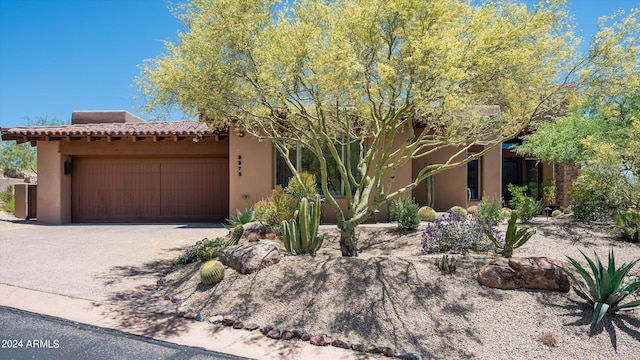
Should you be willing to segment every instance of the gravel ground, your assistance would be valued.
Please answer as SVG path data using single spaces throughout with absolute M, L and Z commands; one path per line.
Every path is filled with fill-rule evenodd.
M 542 290 L 501 290 L 484 287 L 475 280 L 478 268 L 497 256 L 491 253 L 472 253 L 459 257 L 458 270 L 452 274 L 441 273 L 433 264 L 436 255 L 420 255 L 420 231 L 399 234 L 391 225 L 362 225 L 359 234 L 360 257 L 344 258 L 340 256 L 337 232 L 333 226 L 322 226 L 321 231 L 327 235 L 324 245 L 316 256 L 283 256 L 280 263 L 252 275 L 241 275 L 228 267 L 224 281 L 210 288 L 199 283 L 198 263 L 177 267 L 166 278 L 163 292 L 176 296 L 189 306 L 207 316 L 219 315 L 261 325 L 271 324 L 281 329 L 303 329 L 312 333 L 327 333 L 331 338 L 393 347 L 400 352 L 417 353 L 427 357 L 454 359 L 468 358 L 491 359 L 637 359 L 640 352 L 640 311 L 624 312 L 605 318 L 590 337 L 588 331 L 593 312 L 574 292 L 560 293 Z M 564 261 L 569 256 L 582 260 L 579 249 L 591 256 L 596 251 L 605 260 L 610 247 L 614 250 L 618 265 L 640 258 L 640 245 L 618 241 L 615 229 L 609 224 L 582 224 L 569 217 L 549 219 L 540 217 L 532 223 L 539 230 L 528 243 L 513 253 L 516 257 L 543 256 Z M 633 277 L 640 276 L 640 264 L 630 272 Z

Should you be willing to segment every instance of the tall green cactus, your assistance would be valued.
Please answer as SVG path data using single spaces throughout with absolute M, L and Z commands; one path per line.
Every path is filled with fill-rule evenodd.
M 429 207 L 434 208 L 435 204 L 435 194 L 434 179 L 433 175 L 428 177 L 424 180 L 425 182 L 425 205 Z M 431 166 L 429 164 L 425 164 L 425 167 Z
M 238 245 L 239 242 L 241 238 L 244 233 L 244 229 L 242 224 L 237 224 L 234 228 L 230 237 L 227 241 L 225 245 L 226 246 L 233 246 Z
M 293 219 L 282 222 L 281 229 L 286 250 L 291 253 L 298 254 L 314 254 L 321 246 L 324 239 L 324 235 L 318 235 L 321 213 L 321 200 L 320 195 L 316 195 L 314 201 L 310 202 L 307 198 L 302 198 L 299 204 L 299 208 L 295 211 Z

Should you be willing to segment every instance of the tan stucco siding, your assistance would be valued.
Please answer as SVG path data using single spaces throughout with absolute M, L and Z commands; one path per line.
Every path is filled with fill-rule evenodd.
M 482 191 L 481 196 L 494 197 L 501 197 L 502 185 L 502 153 L 501 146 L 498 146 L 486 153 L 481 159 L 481 187 Z
M 252 207 L 254 203 L 269 196 L 273 188 L 274 178 L 274 148 L 272 143 L 265 141 L 261 142 L 254 137 L 247 135 L 241 137 L 234 133 L 231 133 L 229 139 L 229 213 L 235 216 L 236 210 L 243 210 Z
M 62 224 L 71 222 L 71 175 L 64 175 L 64 162 L 69 160 L 69 157 L 60 153 L 60 142 L 56 141 L 37 141 L 38 154 L 37 161 L 38 164 L 37 221 L 44 224 Z
M 435 203 L 434 207 L 436 211 L 444 211 L 456 205 L 466 207 L 467 203 L 467 173 L 466 166 L 463 165 L 452 169 L 445 170 L 434 175 L 435 199 Z M 444 163 L 458 151 L 458 148 L 446 148 L 417 159 L 413 160 L 413 177 L 417 177 L 419 171 L 427 164 L 440 164 Z M 419 205 L 425 205 L 425 184 L 423 180 L 414 190 L 413 194 L 416 200 Z M 461 161 L 465 159 L 466 154 L 460 154 L 452 161 Z

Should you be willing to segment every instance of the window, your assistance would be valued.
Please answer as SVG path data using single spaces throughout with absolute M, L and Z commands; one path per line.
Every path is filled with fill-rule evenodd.
M 467 165 L 467 187 L 469 191 L 470 200 L 480 200 L 480 159 L 476 159 L 468 162 Z M 469 153 L 468 156 L 474 155 L 473 153 Z
M 320 163 L 314 154 L 310 151 L 298 145 L 296 148 L 290 150 L 289 156 L 291 161 L 298 171 L 305 171 L 314 174 L 317 180 L 316 188 L 320 189 L 320 181 L 321 177 L 320 170 Z M 324 146 L 323 152 L 327 154 L 325 157 L 327 164 L 327 180 L 330 193 L 335 196 L 341 196 L 345 194 L 345 184 L 342 183 L 337 163 L 329 153 L 328 148 Z M 276 162 L 275 181 L 276 185 L 280 185 L 284 188 L 293 176 L 292 172 L 278 151 L 276 149 Z M 354 143 L 350 145 L 351 147 L 351 159 L 352 171 L 354 175 L 359 181 L 359 175 L 356 171 L 358 162 L 360 157 L 360 147 L 358 143 Z M 345 144 L 337 146 L 339 154 L 342 158 L 343 165 L 346 162 Z
M 527 195 L 532 197 L 535 199 L 539 199 L 539 172 L 539 160 L 527 158 L 525 161 L 525 183 L 527 186 Z

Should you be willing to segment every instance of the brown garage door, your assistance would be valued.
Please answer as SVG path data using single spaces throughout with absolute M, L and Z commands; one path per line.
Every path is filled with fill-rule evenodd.
M 121 158 L 74 158 L 73 162 L 72 179 L 72 217 L 74 222 L 125 222 L 222 221 L 228 216 L 228 158 Z

